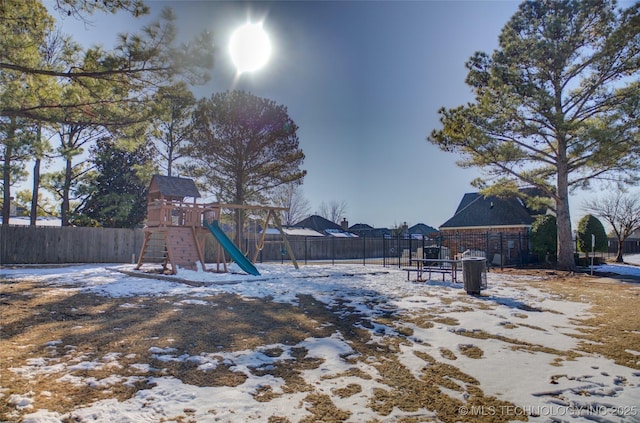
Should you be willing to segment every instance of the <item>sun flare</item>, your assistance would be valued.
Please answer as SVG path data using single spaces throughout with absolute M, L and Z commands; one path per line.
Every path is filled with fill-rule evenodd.
M 256 71 L 265 65 L 269 58 L 271 53 L 271 42 L 269 36 L 264 30 L 261 23 L 252 24 L 248 23 L 235 30 L 231 37 L 229 47 L 231 58 L 239 74 L 246 72 Z

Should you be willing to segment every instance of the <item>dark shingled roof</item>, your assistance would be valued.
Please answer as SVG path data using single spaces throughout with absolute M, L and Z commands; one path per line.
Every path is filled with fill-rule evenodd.
M 427 235 L 431 233 L 436 233 L 439 231 L 438 230 L 428 225 L 421 223 L 419 223 L 409 228 L 408 229 L 408 233 L 411 234 L 418 234 Z
M 323 233 L 328 229 L 343 231 L 341 226 L 322 217 L 317 215 L 313 215 L 299 222 L 294 225 L 296 227 L 302 227 L 312 229 L 317 231 Z
M 361 237 L 382 237 L 390 235 L 391 231 L 387 228 L 374 228 L 367 224 L 360 223 L 358 224 L 352 225 L 349 229 L 350 232 L 355 234 Z
M 164 197 L 179 198 L 189 197 L 200 198 L 201 196 L 193 180 L 187 178 L 173 177 L 158 175 L 153 175 L 150 187 L 150 191 L 154 186 L 154 182 L 158 190 L 153 193 L 157 192 Z
M 520 199 L 516 198 L 502 198 L 490 196 L 486 198 L 478 193 L 466 193 L 461 201 L 453 217 L 452 217 L 440 226 L 440 228 L 477 227 L 506 226 L 528 226 L 532 224 L 533 220 L 531 214 Z

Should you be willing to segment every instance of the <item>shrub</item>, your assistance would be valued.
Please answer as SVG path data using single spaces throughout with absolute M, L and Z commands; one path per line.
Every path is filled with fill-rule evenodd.
M 588 258 L 589 251 L 591 253 L 592 235 L 595 235 L 595 252 L 606 252 L 608 248 L 608 240 L 605 229 L 600 220 L 591 214 L 587 214 L 579 221 L 577 231 L 577 247 L 578 251 L 586 253 Z
M 545 260 L 545 258 L 549 253 L 550 259 L 554 259 L 557 252 L 557 230 L 556 217 L 552 215 L 542 215 L 536 217 L 536 220 L 532 223 L 531 233 L 532 251 L 537 254 L 541 261 Z

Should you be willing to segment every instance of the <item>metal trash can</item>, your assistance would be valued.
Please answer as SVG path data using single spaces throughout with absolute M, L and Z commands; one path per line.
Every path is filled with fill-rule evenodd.
M 462 260 L 463 270 L 463 276 L 464 288 L 469 295 L 479 295 L 481 290 L 482 289 L 486 289 L 486 262 L 484 258 L 470 258 Z

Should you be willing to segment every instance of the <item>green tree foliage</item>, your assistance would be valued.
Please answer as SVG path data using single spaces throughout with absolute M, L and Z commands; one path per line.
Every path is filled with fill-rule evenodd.
M 73 223 L 73 218 L 82 207 L 88 198 L 96 173 L 88 162 L 85 161 L 71 167 L 71 176 L 69 177 L 66 168 L 62 170 L 47 173 L 42 175 L 41 182 L 41 187 L 52 195 L 54 200 L 59 206 L 61 221 L 67 226 Z M 63 208 L 64 198 L 68 198 L 67 202 Z M 65 217 L 63 221 L 63 217 L 63 210 L 65 211 Z M 70 181 L 69 185 L 66 181 Z
M 637 77 L 640 66 L 640 3 L 618 12 L 613 1 L 544 0 L 523 2 L 516 13 L 503 29 L 499 39 L 499 48 L 490 55 L 479 51 L 467 62 L 468 74 L 466 81 L 474 90 L 475 101 L 464 106 L 439 111 L 444 129 L 432 131 L 429 140 L 445 151 L 462 154 L 461 166 L 481 168 L 486 175 L 475 183 L 486 192 L 512 192 L 520 186 L 536 186 L 554 201 L 558 226 L 558 260 L 562 268 L 574 267 L 569 206 L 570 189 L 587 187 L 590 182 L 604 179 L 622 182 L 635 182 L 640 165 L 638 135 L 640 112 L 640 82 Z
M 0 4 L 0 20 L 3 24 L 0 33 L 0 75 L 13 75 L 12 84 L 24 88 L 11 96 L 11 101 L 0 102 L 0 116 L 13 116 L 26 117 L 41 121 L 59 122 L 59 118 L 51 115 L 51 110 L 64 110 L 69 123 L 89 123 L 119 125 L 147 120 L 149 111 L 146 105 L 160 86 L 182 79 L 194 84 L 205 83 L 210 77 L 210 71 L 213 66 L 213 41 L 210 33 L 203 33 L 187 43 L 178 44 L 176 40 L 175 16 L 170 9 L 164 9 L 159 20 L 145 27 L 137 34 L 120 34 L 115 48 L 108 52 L 97 46 L 83 51 L 82 60 L 70 66 L 61 66 L 44 62 L 39 48 L 43 45 L 46 37 L 53 29 L 54 21 L 40 1 L 30 0 L 5 0 Z M 60 11 L 80 18 L 99 10 L 114 13 L 119 10 L 127 10 L 137 16 L 148 12 L 140 0 L 111 0 L 96 2 L 85 0 L 59 0 L 55 3 Z M 78 98 L 69 95 L 59 100 L 43 89 L 52 81 L 64 81 L 84 88 L 86 94 Z M 115 120 L 113 112 L 105 116 L 100 111 L 106 107 L 121 111 Z
M 15 62 L 28 67 L 37 67 L 43 64 L 43 46 L 47 44 L 48 36 L 53 30 L 54 22 L 42 4 L 32 1 L 7 0 L 0 3 L 0 109 L 17 109 L 38 103 L 41 99 L 56 100 L 42 76 L 33 74 L 25 74 L 4 64 Z M 9 222 L 11 203 L 11 186 L 19 181 L 25 174 L 25 164 L 29 151 L 29 145 L 34 139 L 29 128 L 34 124 L 20 116 L 0 114 L 0 124 L 2 128 L 2 138 L 0 146 L 2 150 L 2 189 L 2 214 L 4 223 Z
M 202 175 L 207 184 L 206 189 L 216 194 L 219 201 L 236 204 L 243 204 L 263 201 L 268 192 L 281 185 L 299 181 L 304 178 L 306 171 L 299 169 L 305 159 L 296 133 L 298 128 L 288 115 L 286 107 L 277 104 L 270 100 L 258 97 L 243 91 L 231 91 L 214 94 L 211 98 L 198 101 L 194 115 L 194 130 L 191 153 L 197 164 L 192 170 L 197 175 Z M 243 215 L 241 210 L 236 210 L 236 237 L 240 236 L 243 226 Z
M 587 252 L 591 251 L 592 235 L 595 237 L 594 251 L 599 252 L 606 252 L 608 249 L 608 237 L 604 226 L 600 220 L 595 216 L 587 213 L 578 223 L 577 234 L 577 249 L 582 252 Z
M 555 259 L 557 251 L 557 226 L 556 217 L 552 215 L 538 215 L 532 224 L 531 233 L 532 251 L 542 260 Z
M 111 52 L 95 46 L 84 50 L 77 43 L 55 31 L 55 21 L 40 0 L 7 0 L 0 3 L 0 118 L 29 120 L 53 126 L 52 130 L 60 134 L 59 154 L 64 158 L 66 166 L 63 172 L 48 178 L 48 187 L 60 195 L 63 226 L 69 223 L 73 185 L 81 187 L 83 182 L 71 179 L 83 175 L 90 166 L 72 162 L 83 152 L 77 141 L 91 139 L 85 134 L 114 129 L 149 121 L 153 111 L 151 100 L 162 86 L 180 81 L 198 84 L 208 81 L 213 64 L 213 41 L 210 33 L 203 33 L 187 43 L 178 44 L 174 13 L 169 9 L 162 10 L 160 19 L 144 27 L 138 34 L 120 34 L 116 46 Z M 127 11 L 137 16 L 147 13 L 148 9 L 141 0 L 56 0 L 53 7 L 62 13 L 82 21 L 95 12 L 115 13 L 119 11 Z M 39 179 L 34 177 L 33 210 L 38 202 Z M 5 183 L 3 209 L 9 210 L 9 183 Z M 33 153 L 37 163 L 33 173 L 38 176 L 41 157 L 35 148 Z M 76 165 L 85 169 L 77 172 Z
M 0 166 L 2 170 L 2 180 L 1 178 L 3 196 L 2 209 L 2 224 L 10 224 L 11 195 L 11 185 L 25 178 L 27 174 L 23 162 L 29 156 L 30 146 L 34 138 L 34 127 L 23 119 L 18 119 L 14 117 L 8 118 L 0 118 Z
M 152 154 L 147 146 L 140 146 L 133 150 L 129 150 L 116 146 L 108 139 L 100 139 L 92 149 L 92 153 L 97 174 L 92 184 L 90 195 L 74 220 L 74 223 L 95 226 L 122 228 L 133 228 L 139 225 L 144 221 L 146 214 L 146 192 L 152 172 Z
M 49 197 L 39 197 L 35 215 L 36 217 L 59 217 L 58 205 L 53 202 Z M 29 190 L 22 190 L 17 192 L 15 202 L 16 206 L 25 210 L 28 215 L 32 203 L 33 193 Z M 32 212 L 30 216 L 34 216 Z
M 86 16 L 98 12 L 115 13 L 121 11 L 126 11 L 136 16 L 147 14 L 149 10 L 142 0 L 56 0 L 54 7 L 62 13 L 68 16 L 72 16 L 81 19 L 86 19 Z
M 168 176 L 172 176 L 173 171 L 176 167 L 177 161 L 189 154 L 189 149 L 192 130 L 192 117 L 196 99 L 184 82 L 180 82 L 171 86 L 161 87 L 154 98 L 154 109 L 153 118 L 147 136 L 155 150 L 155 159 L 157 164 Z
M 595 236 L 595 243 L 594 252 L 606 252 L 608 249 L 608 238 L 605 229 L 600 220 L 591 214 L 587 214 L 578 222 L 577 235 L 577 249 L 581 252 L 587 253 L 587 258 L 592 249 L 592 236 Z

